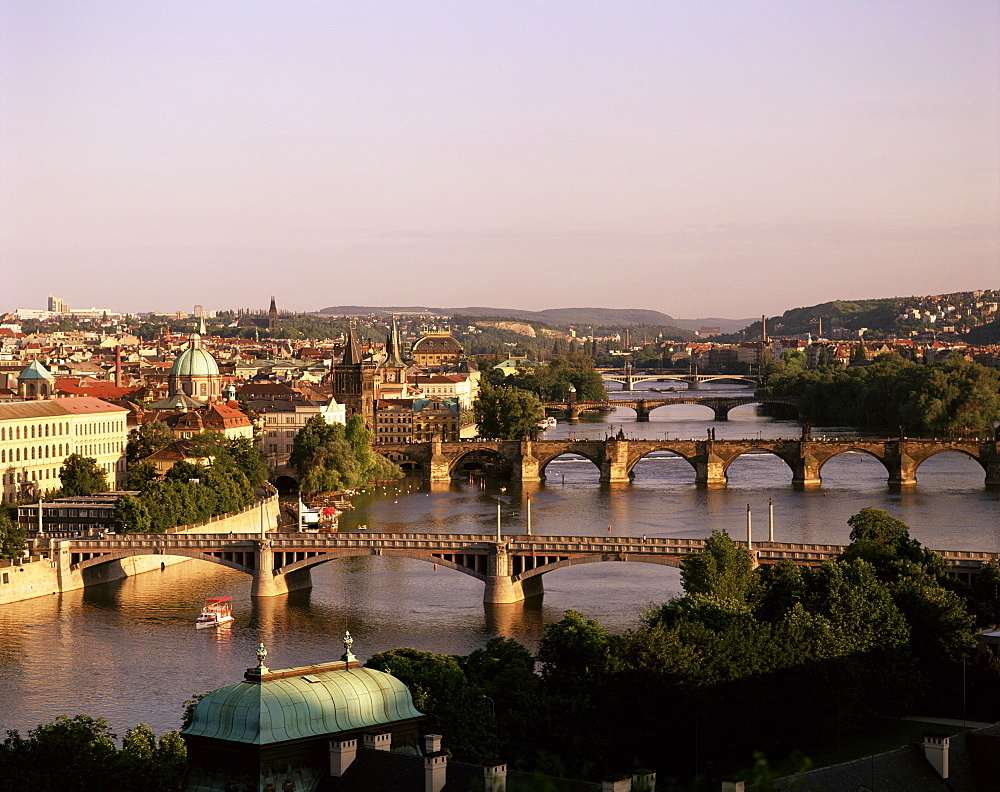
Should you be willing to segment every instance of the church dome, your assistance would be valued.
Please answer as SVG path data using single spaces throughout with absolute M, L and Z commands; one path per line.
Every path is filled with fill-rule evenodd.
M 191 346 L 180 353 L 174 362 L 170 372 L 170 377 L 220 377 L 220 372 L 217 363 L 212 355 L 200 347 L 200 338 L 196 338 L 196 334 L 192 334 Z
M 183 730 L 184 737 L 197 736 L 254 745 L 266 745 L 382 726 L 424 716 L 414 706 L 411 694 L 405 685 L 390 674 L 352 664 L 348 669 L 341 665 L 292 669 L 263 676 L 260 681 L 248 680 L 213 690 L 196 705 L 190 725 Z

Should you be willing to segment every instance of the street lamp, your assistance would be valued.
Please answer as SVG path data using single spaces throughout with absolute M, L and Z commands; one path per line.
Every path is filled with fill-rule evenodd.
M 501 542 L 501 499 L 497 496 L 497 542 Z
M 531 528 L 531 499 L 529 496 L 527 499 L 527 535 L 530 536 L 532 535 Z

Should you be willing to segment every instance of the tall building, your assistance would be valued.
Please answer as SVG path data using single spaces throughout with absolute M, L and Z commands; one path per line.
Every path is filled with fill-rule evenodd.
M 331 373 L 332 395 L 337 402 L 345 406 L 348 417 L 359 413 L 363 415 L 367 425 L 371 428 L 375 426 L 374 411 L 376 370 L 377 366 L 373 363 L 363 361 L 354 327 L 349 332 L 346 346 L 341 362 L 333 366 Z
M 74 453 L 95 458 L 107 475 L 109 487 L 117 488 L 125 476 L 125 447 L 127 439 L 126 409 L 92 397 L 74 397 L 0 404 L 0 477 L 3 499 L 11 501 L 50 491 L 60 487 L 59 472 L 66 457 Z
M 277 329 L 278 321 L 278 313 L 277 311 L 275 297 L 272 295 L 268 312 L 268 323 L 267 328 L 269 331 L 273 331 Z
M 48 300 L 48 311 L 57 314 L 64 314 L 69 312 L 68 304 L 61 298 L 49 295 Z

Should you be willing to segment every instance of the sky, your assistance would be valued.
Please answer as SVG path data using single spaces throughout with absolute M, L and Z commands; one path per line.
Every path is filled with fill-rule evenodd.
M 683 318 L 754 316 L 832 300 L 1000 288 L 1000 4 L 993 0 L 411 0 L 404 2 L 333 0 L 116 0 L 0 0 L 0 311 L 44 306 L 50 293 L 72 305 L 122 311 L 266 308 L 272 294 L 282 310 L 310 311 L 333 305 L 386 305 L 646 308 Z

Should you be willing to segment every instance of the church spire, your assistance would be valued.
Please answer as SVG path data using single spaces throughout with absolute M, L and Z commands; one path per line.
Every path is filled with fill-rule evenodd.
M 360 349 L 353 324 L 350 328 L 347 342 L 341 363 L 341 365 L 356 365 L 362 363 Z
M 395 316 L 392 316 L 390 331 L 386 345 L 386 358 L 384 366 L 389 367 L 403 368 L 405 365 L 401 357 L 400 348 L 401 346 L 398 327 Z

